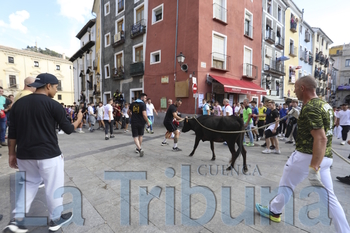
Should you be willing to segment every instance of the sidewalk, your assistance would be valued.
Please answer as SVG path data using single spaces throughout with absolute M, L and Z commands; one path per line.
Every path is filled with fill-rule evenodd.
M 312 227 L 301 224 L 307 214 L 302 207 L 318 201 L 316 194 L 304 199 L 300 198 L 300 191 L 310 184 L 307 179 L 296 188 L 294 198 L 294 225 L 285 224 L 291 219 L 284 220 L 284 212 L 281 223 L 268 223 L 258 215 L 254 208 L 256 202 L 261 203 L 262 187 L 277 188 L 287 158 L 295 147 L 280 141 L 282 155 L 272 154 L 265 155 L 261 153 L 263 141 L 257 142 L 255 147 L 247 147 L 248 175 L 242 174 L 242 158 L 237 159 L 235 170 L 229 172 L 225 170 L 231 157 L 227 146 L 215 142 L 216 161 L 211 161 L 210 143 L 201 141 L 193 157 L 188 156 L 192 150 L 195 137 L 193 132 L 181 133 L 178 145 L 182 152 L 172 152 L 173 141 L 168 139 L 169 145 L 160 146 L 166 129 L 156 126 L 153 134 L 145 133 L 142 149 L 146 152 L 142 158 L 135 153 L 135 146 L 130 132 L 125 133 L 121 130 L 116 131 L 116 138 L 104 141 L 104 132 L 101 130 L 91 133 L 84 129 L 85 134 L 58 135 L 60 147 L 65 157 L 65 185 L 76 187 L 82 192 L 82 199 L 84 226 L 79 226 L 74 223 L 64 227 L 59 232 L 87 232 L 91 233 L 126 232 L 286 232 L 334 232 L 334 226 L 325 226 L 320 223 Z M 10 178 L 13 179 L 15 170 L 8 167 L 8 151 L 3 146 L 0 150 L 2 157 L 0 161 L 0 212 L 4 217 L 0 224 L 0 229 L 4 228 L 9 220 L 13 202 L 14 189 L 10 188 Z M 350 166 L 335 155 L 332 171 L 335 192 L 350 222 L 350 186 L 337 181 L 335 177 L 350 175 Z M 105 171 L 139 172 L 139 179 L 130 181 L 130 201 L 121 191 L 121 180 L 105 180 Z M 29 214 L 31 216 L 48 216 L 44 187 L 38 193 Z M 349 153 L 350 145 L 341 146 L 339 139 L 334 139 L 333 148 L 347 159 Z M 32 227 L 30 232 L 48 232 L 47 227 Z M 234 218 L 242 217 L 244 212 L 248 216 L 244 222 L 234 221 Z M 65 203 L 71 202 L 73 197 L 69 194 L 64 194 Z M 310 211 L 310 217 L 318 217 L 318 210 Z M 153 197 L 147 211 L 147 200 Z M 140 197 L 145 189 L 149 195 Z M 172 195 L 175 201 L 175 211 L 173 207 Z M 197 192 L 198 186 L 204 187 Z M 186 176 L 187 168 L 191 171 Z M 130 225 L 123 225 L 130 220 Z M 228 187 L 232 189 L 227 195 Z M 140 180 L 144 174 L 146 179 Z M 193 193 L 188 200 L 188 194 Z M 208 197 L 208 202 L 204 195 Z

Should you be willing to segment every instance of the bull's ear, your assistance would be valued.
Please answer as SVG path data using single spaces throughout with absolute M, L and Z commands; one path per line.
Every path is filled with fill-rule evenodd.
M 186 118 L 186 123 L 188 123 L 188 118 Z

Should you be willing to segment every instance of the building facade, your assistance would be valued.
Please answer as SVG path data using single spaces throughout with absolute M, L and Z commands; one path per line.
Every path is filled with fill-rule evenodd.
M 24 79 L 30 76 L 35 77 L 41 73 L 50 73 L 56 76 L 59 80 L 58 91 L 54 98 L 57 102 L 62 102 L 68 105 L 73 104 L 74 100 L 73 73 L 73 64 L 64 57 L 60 58 L 46 55 L 40 53 L 3 46 L 0 46 L 0 85 L 4 90 L 4 95 L 14 94 L 15 95 L 24 88 Z
M 301 77 L 306 75 L 310 75 L 313 76 L 313 67 L 314 57 L 312 51 L 313 53 L 313 39 L 314 33 L 311 27 L 303 20 L 302 20 L 299 27 L 299 64 L 300 68 L 298 71 L 299 75 L 297 76 Z
M 74 68 L 74 73 L 75 95 L 75 100 L 79 102 L 83 101 L 80 94 L 84 93 L 86 102 L 99 102 L 101 99 L 101 92 L 97 85 L 97 61 L 95 60 L 96 52 L 95 47 L 96 31 L 96 27 L 95 25 L 96 19 L 90 19 L 84 26 L 76 36 L 80 41 L 80 48 L 69 60 L 73 62 Z
M 329 45 L 333 43 L 333 41 L 323 32 L 321 28 L 319 28 L 313 27 L 314 34 L 313 43 L 314 43 L 313 54 L 315 54 L 315 57 L 313 69 L 314 77 L 316 78 L 318 85 L 317 90 L 316 88 L 316 93 L 320 98 L 325 99 L 325 96 L 327 92 L 327 87 L 328 83 L 327 83 L 330 75 L 328 71 L 329 63 Z
M 122 93 L 126 102 L 131 102 L 133 98 L 138 98 L 140 94 L 144 91 L 144 67 L 145 53 L 148 19 L 148 0 L 120 0 L 116 1 L 102 0 L 101 7 L 101 27 L 102 31 L 101 46 L 101 59 L 103 100 L 105 104 L 108 98 L 113 98 L 115 92 Z
M 284 98 L 283 84 L 286 71 L 284 61 L 280 60 L 284 53 L 285 43 L 285 16 L 284 16 L 287 6 L 283 0 L 263 0 L 262 3 L 263 10 L 262 17 L 262 36 L 263 34 L 262 43 L 262 86 L 267 92 L 267 97 L 274 100 L 278 103 L 284 103 Z
M 337 107 L 341 104 L 346 102 L 346 103 L 350 104 L 350 44 L 345 44 L 342 49 L 342 54 L 340 55 L 332 56 L 332 59 L 334 59 L 334 65 L 333 65 L 336 76 L 335 77 L 336 79 L 334 87 L 336 88 L 336 90 L 334 98 L 334 103 Z
M 267 92 L 260 87 L 261 77 L 261 45 L 262 41 L 261 32 L 262 5 L 261 1 L 236 1 L 220 0 L 210 1 L 195 0 L 191 1 L 174 1 L 154 0 L 149 3 L 148 16 L 149 14 L 145 68 L 145 92 L 151 97 L 156 108 L 166 110 L 167 106 L 167 99 L 182 98 L 183 104 L 180 111 L 187 113 L 200 113 L 200 107 L 203 99 L 212 100 L 218 100 L 221 105 L 224 98 L 228 98 L 231 104 L 243 101 L 244 98 L 255 99 L 259 102 L 262 95 Z M 192 87 L 195 83 L 197 87 L 197 99 L 193 96 Z M 184 61 L 180 58 L 186 57 Z M 161 16 L 157 15 L 161 11 Z
M 289 59 L 285 61 L 286 68 L 288 73 L 285 77 L 284 82 L 284 89 L 285 93 L 284 93 L 286 97 L 296 97 L 294 91 L 294 85 L 299 76 L 298 70 L 300 69 L 299 62 L 299 34 L 300 24 L 302 16 L 302 13 L 299 8 L 295 5 L 293 1 L 289 0 L 288 2 L 288 6 L 285 13 L 285 52 L 285 56 L 289 58 Z

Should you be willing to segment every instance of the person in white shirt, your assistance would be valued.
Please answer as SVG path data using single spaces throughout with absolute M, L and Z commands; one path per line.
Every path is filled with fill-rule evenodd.
M 97 120 L 99 124 L 99 127 L 97 129 L 98 131 L 101 127 L 104 128 L 105 128 L 104 121 L 103 122 L 104 114 L 104 107 L 102 102 L 99 102 L 99 104 L 96 109 L 97 111 Z
M 89 105 L 88 110 L 88 117 L 89 131 L 92 132 L 95 130 L 93 128 L 96 121 L 96 114 L 94 112 L 94 104 L 92 101 Z
M 210 115 L 210 108 L 208 104 L 206 99 L 203 99 L 203 103 L 202 108 L 203 115 Z
M 114 122 L 113 113 L 113 108 L 111 104 L 113 103 L 113 99 L 109 99 L 107 104 L 104 107 L 104 118 L 103 118 L 105 126 L 105 140 L 109 140 L 109 138 L 114 138 L 113 131 L 113 120 Z M 110 130 L 110 135 L 108 135 L 108 130 Z
M 128 112 L 127 114 L 129 108 L 129 104 L 127 103 L 125 103 L 124 108 L 122 110 L 123 121 L 125 122 L 125 128 L 124 133 L 128 132 L 129 117 Z
M 154 117 L 153 112 L 155 112 L 158 117 L 158 114 L 154 106 L 151 102 L 151 98 L 147 98 L 146 107 L 146 111 L 147 117 L 151 122 L 150 126 L 148 127 L 146 127 L 146 131 L 149 133 L 153 134 L 154 133 L 153 130 Z
M 235 104 L 234 112 L 235 116 L 239 116 L 241 108 L 240 104 L 238 103 Z
M 337 113 L 337 119 L 336 126 L 339 126 L 339 124 L 342 128 L 342 142 L 339 144 L 344 145 L 345 145 L 347 139 L 347 135 L 350 129 L 350 110 L 348 109 L 348 105 L 349 104 L 345 103 L 341 105 L 342 110 Z
M 224 99 L 223 102 L 224 107 L 223 116 L 229 116 L 233 115 L 233 110 L 229 103 L 229 100 L 228 99 Z

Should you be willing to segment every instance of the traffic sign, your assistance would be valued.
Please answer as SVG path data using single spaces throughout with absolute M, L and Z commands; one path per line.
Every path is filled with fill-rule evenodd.
M 196 92 L 197 94 L 197 84 L 194 83 L 192 87 L 194 95 Z

